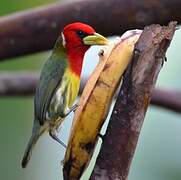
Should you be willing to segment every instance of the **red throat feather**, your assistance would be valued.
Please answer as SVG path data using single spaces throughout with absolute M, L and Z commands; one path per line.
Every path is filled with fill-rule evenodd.
M 74 23 L 70 24 L 64 28 L 63 33 L 65 42 L 64 46 L 65 44 L 66 49 L 69 66 L 72 71 L 79 76 L 80 76 L 82 68 L 83 60 L 85 53 L 89 48 L 90 46 L 85 45 L 83 44 L 83 40 L 77 33 L 78 31 L 82 31 L 88 35 L 90 34 L 91 35 L 95 33 L 95 30 L 91 27 L 88 25 L 82 23 L 76 22 L 78 23 Z
M 72 72 L 79 76 L 80 76 L 82 69 L 83 61 L 85 53 L 87 50 L 87 48 L 83 47 L 79 48 L 69 50 L 69 52 L 67 52 L 68 63 L 70 68 Z

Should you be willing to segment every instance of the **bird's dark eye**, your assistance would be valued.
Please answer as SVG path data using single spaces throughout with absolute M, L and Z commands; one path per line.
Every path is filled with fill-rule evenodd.
M 81 38 L 83 38 L 89 35 L 88 34 L 88 33 L 83 32 L 85 31 L 79 30 L 75 32 L 77 33 L 77 35 Z

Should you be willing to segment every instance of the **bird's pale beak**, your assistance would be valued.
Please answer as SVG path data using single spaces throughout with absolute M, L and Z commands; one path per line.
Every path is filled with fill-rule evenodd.
M 94 35 L 89 35 L 84 38 L 83 39 L 83 43 L 86 45 L 107 45 L 108 43 L 108 39 L 107 39 L 103 36 L 97 33 L 92 34 Z

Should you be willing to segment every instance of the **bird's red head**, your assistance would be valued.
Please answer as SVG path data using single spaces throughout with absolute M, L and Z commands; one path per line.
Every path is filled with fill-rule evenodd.
M 86 24 L 81 23 L 79 22 L 75 22 L 77 23 L 73 23 L 66 26 L 65 27 L 63 30 L 62 37 L 63 35 L 63 43 L 67 49 L 68 50 L 74 48 L 82 49 L 82 50 L 86 51 L 90 46 L 84 44 L 82 39 L 89 35 L 94 35 L 95 31 L 92 27 Z
M 88 50 L 91 45 L 104 45 L 108 43 L 107 39 L 100 35 L 101 34 L 96 33 L 94 29 L 90 26 L 86 24 L 78 22 L 70 24 L 64 27 L 62 34 L 63 44 L 66 50 L 68 58 L 71 68 L 76 74 L 80 75 L 82 67 L 82 64 L 85 52 Z

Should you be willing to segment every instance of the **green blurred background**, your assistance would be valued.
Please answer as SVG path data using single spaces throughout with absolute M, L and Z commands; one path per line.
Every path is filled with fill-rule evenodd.
M 6 98 L 0 97 L 0 143 L 0 179 L 3 180 L 46 180 L 51 179 L 58 180 L 63 179 L 60 167 L 64 154 L 64 149 L 47 135 L 43 136 L 38 143 L 35 149 L 31 160 L 26 170 L 21 169 L 20 163 L 24 152 L 25 147 L 30 136 L 32 127 L 33 109 L 33 97 L 10 97 Z M 181 159 L 180 155 L 181 145 L 181 115 L 167 110 L 151 106 L 148 111 L 141 133 L 139 141 L 131 168 L 129 180 L 181 180 Z M 167 54 L 168 62 L 166 62 L 159 76 L 157 86 L 167 88 L 181 89 L 181 85 L 179 77 L 181 73 L 181 54 L 179 51 L 181 44 L 180 38 L 181 36 L 181 30 L 176 32 L 176 33 Z M 0 63 L 0 71 L 39 71 L 44 61 L 50 52 L 46 52 L 19 58 L 12 61 L 5 61 Z M 16 11 L 54 2 L 56 0 L 33 0 L 29 1 L 21 0 L 0 0 L 0 15 L 5 15 Z M 98 48 L 93 48 L 86 54 L 86 61 L 84 65 L 84 70 L 83 74 L 89 74 L 94 67 L 96 62 L 90 66 L 89 59 L 95 58 L 92 55 L 97 53 Z M 64 124 L 60 133 L 61 139 L 65 142 L 67 141 L 68 133 L 71 123 L 71 117 L 69 117 L 69 122 Z M 88 176 L 86 174 L 82 179 L 86 180 Z

